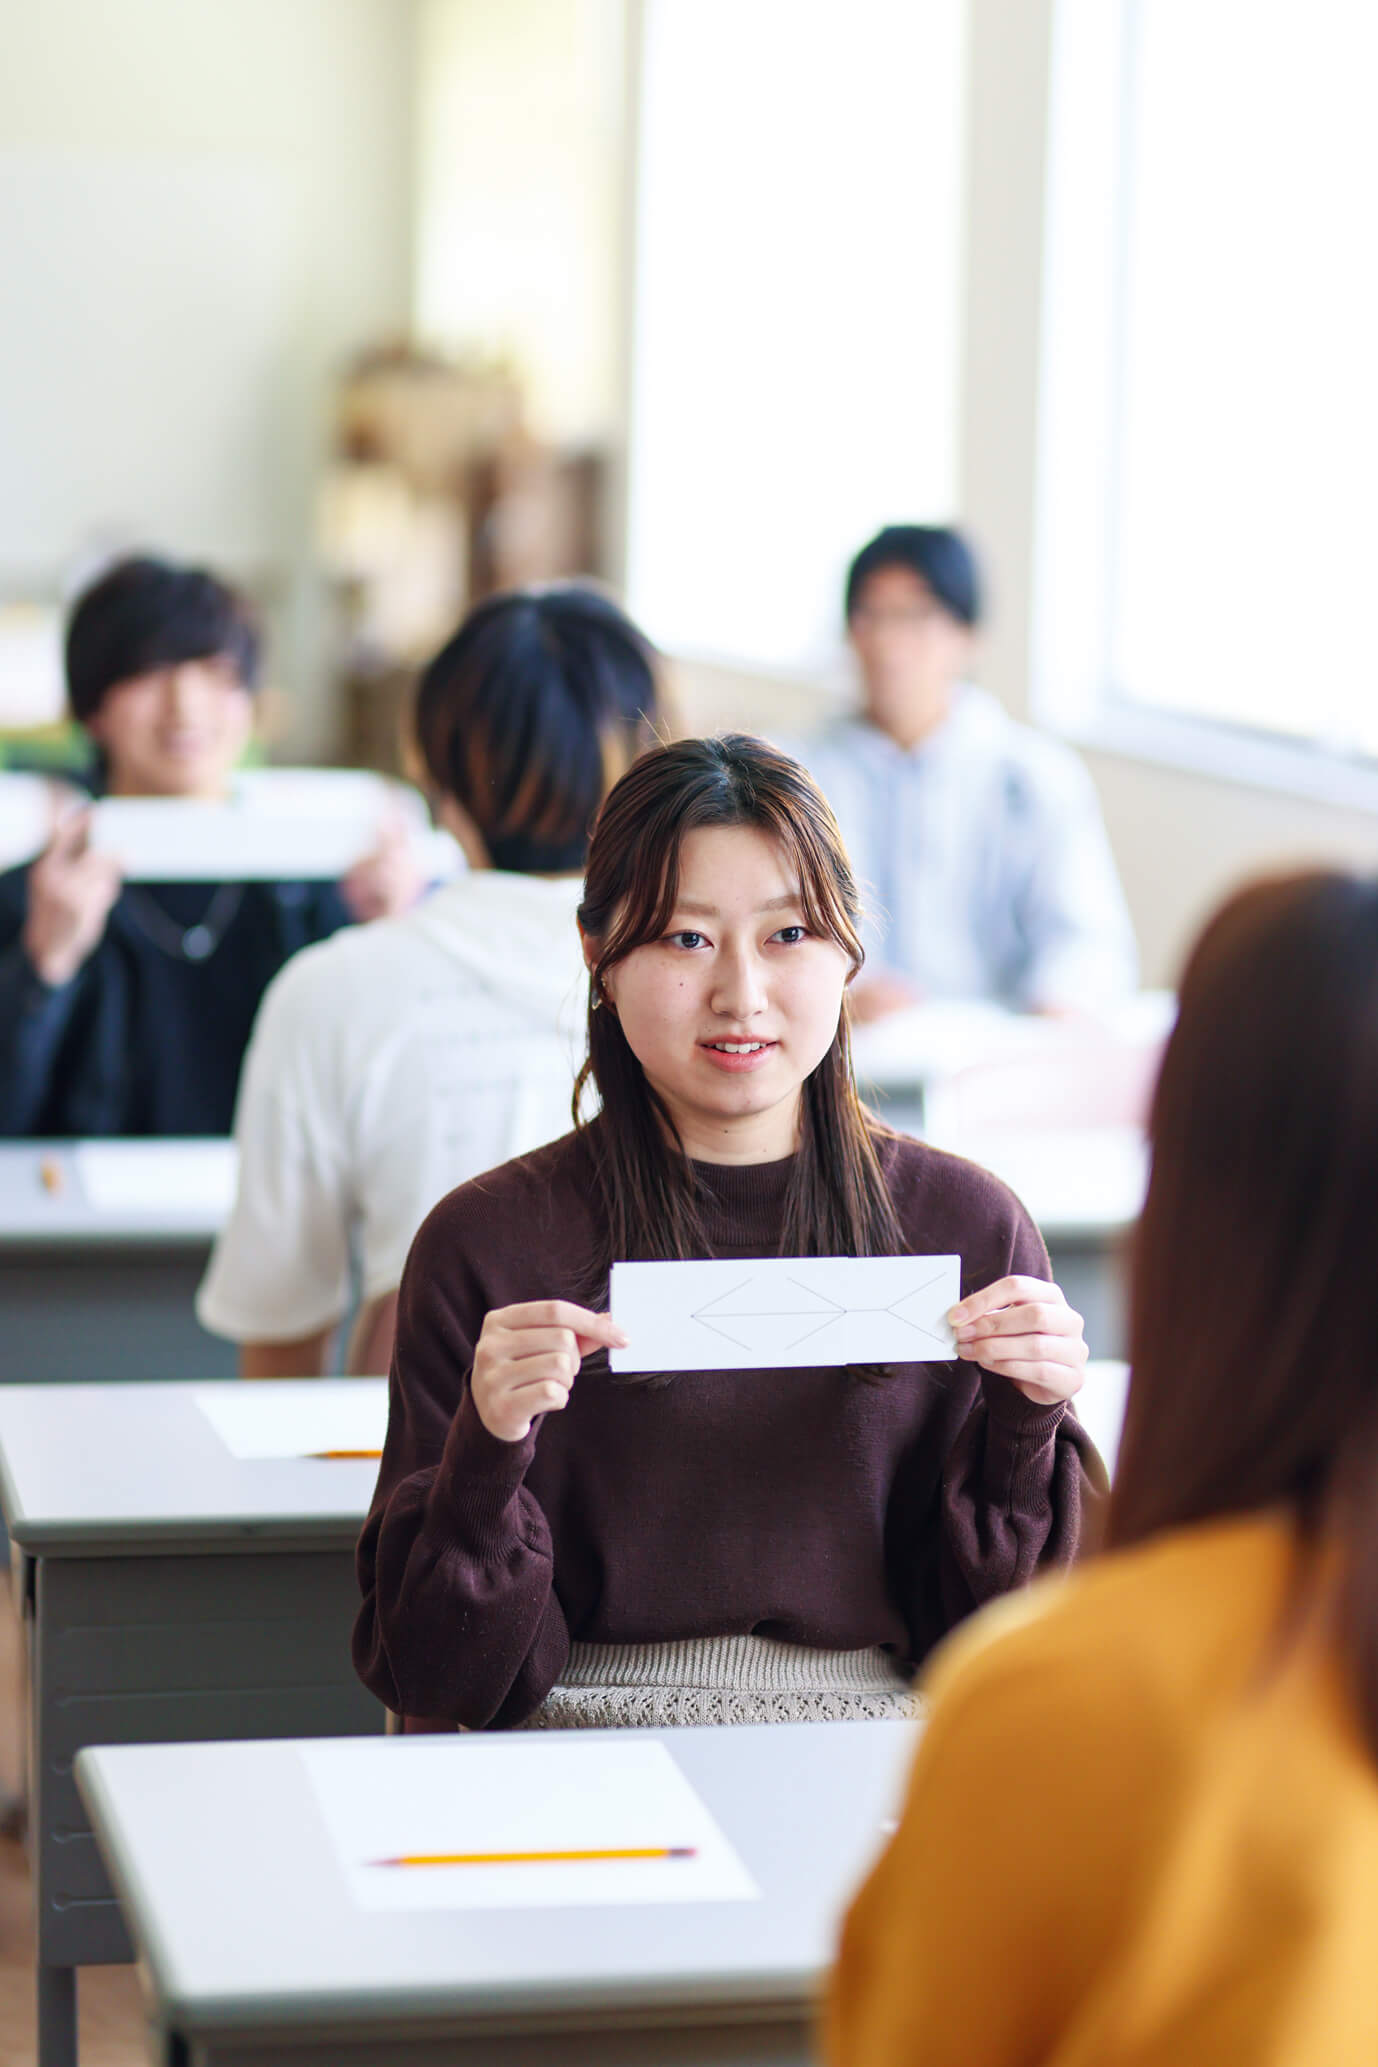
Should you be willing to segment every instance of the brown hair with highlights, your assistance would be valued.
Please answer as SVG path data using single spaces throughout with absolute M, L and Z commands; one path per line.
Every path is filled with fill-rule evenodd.
M 1179 1019 L 1167 1048 L 1151 1117 L 1153 1173 L 1136 1240 L 1130 1337 L 1133 1378 L 1105 1536 L 1110 1548 L 1137 1543 L 1168 1529 L 1276 1507 L 1289 1512 L 1308 1551 L 1324 1543 L 1340 1553 L 1334 1634 L 1371 1756 L 1378 1762 L 1378 1301 L 1378 881 L 1311 871 L 1254 884 L 1229 900 L 1200 936 L 1182 980 Z

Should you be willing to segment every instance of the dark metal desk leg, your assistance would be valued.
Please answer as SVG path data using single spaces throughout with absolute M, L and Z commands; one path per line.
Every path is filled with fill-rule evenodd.
M 37 1969 L 37 2016 L 38 2036 L 37 2067 L 77 2067 L 77 2011 L 76 1972 L 74 1968 L 38 1964 Z

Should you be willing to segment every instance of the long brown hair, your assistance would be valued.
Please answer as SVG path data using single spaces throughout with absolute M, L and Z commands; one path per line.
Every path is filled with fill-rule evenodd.
M 1205 928 L 1184 973 L 1177 1026 L 1168 1044 L 1151 1116 L 1152 1177 L 1135 1244 L 1130 1336 L 1133 1378 L 1105 1538 L 1111 1546 L 1128 1545 L 1175 1526 L 1282 1505 L 1293 1514 L 1304 1542 L 1335 1541 L 1341 1554 L 1337 1636 L 1371 1754 L 1378 1760 L 1378 1074 L 1378 882 L 1315 871 L 1257 883 L 1233 897 Z
M 819 789 L 801 766 L 763 741 L 740 734 L 677 742 L 646 753 L 611 790 L 597 821 L 590 847 L 580 923 L 598 946 L 590 984 L 588 1055 L 575 1092 L 576 1125 L 586 1084 L 592 1080 L 600 1095 L 604 1119 L 586 1130 L 603 1186 L 612 1258 L 679 1259 L 707 1255 L 696 1176 L 665 1106 L 648 1083 L 613 1010 L 598 1010 L 605 973 L 637 948 L 664 935 L 677 897 L 680 846 L 687 833 L 709 827 L 754 827 L 775 840 L 798 879 L 802 909 L 810 929 L 841 947 L 855 973 L 863 961 L 856 883 L 834 817 Z M 800 1142 L 786 1194 L 781 1254 L 900 1254 L 904 1243 L 874 1145 L 880 1126 L 858 1099 L 852 1069 L 846 1000 L 830 1049 L 802 1086 Z

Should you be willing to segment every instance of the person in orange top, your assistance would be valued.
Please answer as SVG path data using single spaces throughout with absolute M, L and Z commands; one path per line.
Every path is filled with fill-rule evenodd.
M 1153 1174 L 1136 1246 L 1131 1322 L 1133 1376 L 1103 1555 L 1076 1576 L 983 1611 L 938 1652 L 928 1680 L 931 1709 L 900 1827 L 847 1916 L 827 2013 L 826 2054 L 834 2067 L 1370 2067 L 1378 2058 L 1378 1302 L 1378 882 L 1322 872 L 1258 883 L 1234 897 L 1209 924 L 1189 962 L 1152 1114 Z

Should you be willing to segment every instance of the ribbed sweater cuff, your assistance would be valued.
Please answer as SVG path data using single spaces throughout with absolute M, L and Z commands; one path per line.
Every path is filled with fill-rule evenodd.
M 535 1427 L 519 1442 L 510 1443 L 499 1440 L 483 1425 L 467 1384 L 448 1435 L 436 1483 L 448 1513 L 466 1541 L 493 1544 L 513 1534 L 516 1520 L 511 1509 L 535 1451 Z
M 21 1020 L 29 1028 L 47 1030 L 62 1021 L 70 1010 L 76 991 L 78 971 L 63 984 L 49 984 L 38 974 L 21 943 L 16 943 L 14 954 L 15 996 Z
M 1065 1416 L 1067 1403 L 1060 1401 L 1044 1406 L 1029 1400 L 1014 1384 L 996 1374 L 983 1374 L 982 1383 L 986 1405 L 985 1478 L 988 1487 L 1003 1494 L 1027 1481 L 1045 1487 L 1047 1474 L 1043 1459 Z

